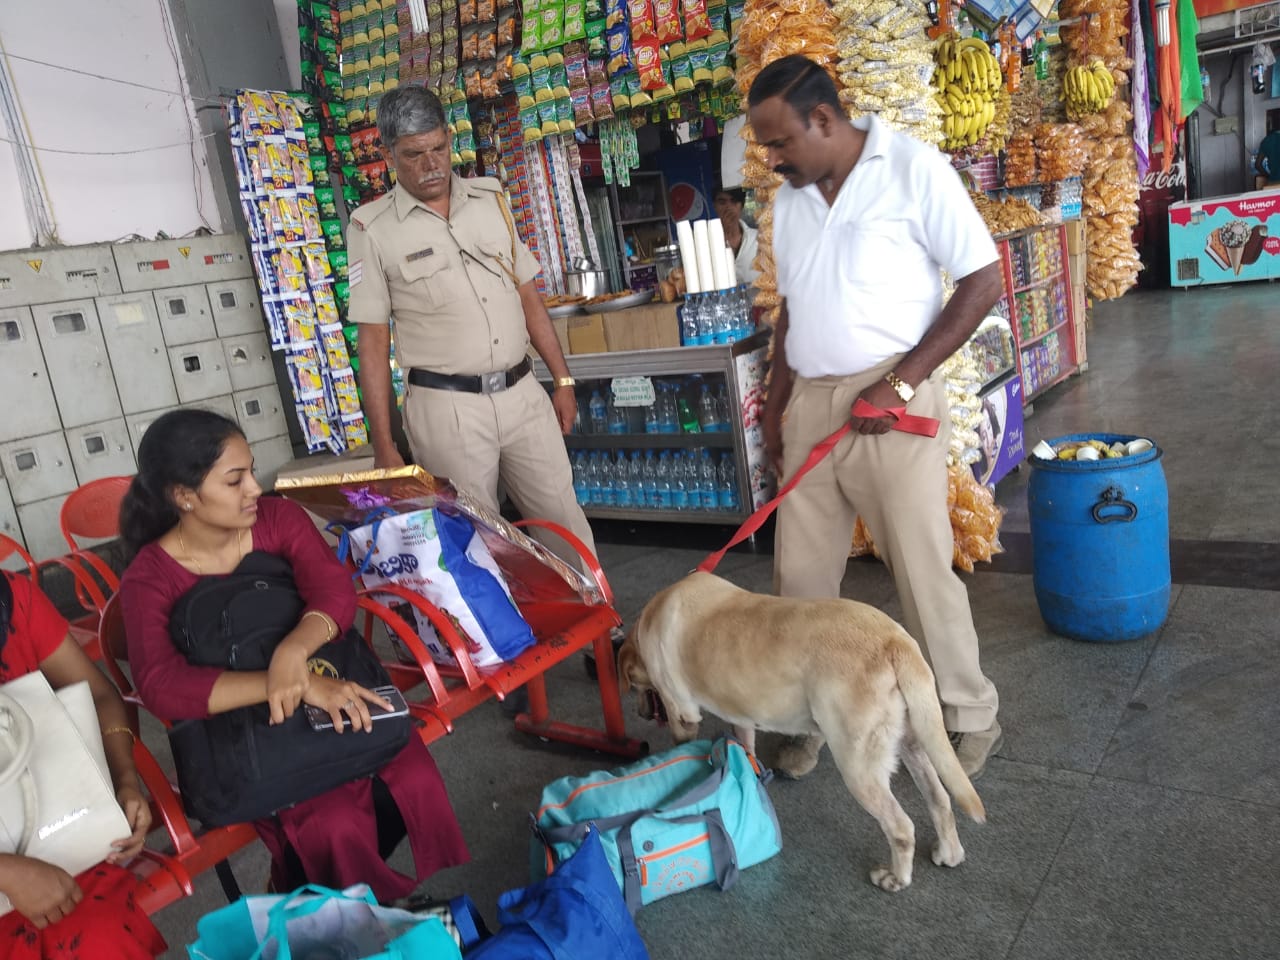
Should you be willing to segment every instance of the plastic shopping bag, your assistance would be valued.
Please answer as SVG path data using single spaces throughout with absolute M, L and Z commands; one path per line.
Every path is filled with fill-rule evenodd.
M 288 895 L 248 896 L 204 916 L 197 923 L 198 940 L 187 947 L 190 960 L 297 960 L 322 956 L 327 960 L 462 960 L 460 948 L 440 920 L 378 905 L 368 887 L 362 885 L 339 891 L 310 884 Z
M 387 516 L 350 532 L 346 538 L 367 588 L 392 582 L 419 594 L 448 615 L 465 644 L 476 667 L 492 667 L 517 656 L 536 642 L 528 624 L 524 621 L 489 550 L 469 520 L 434 508 Z M 453 657 L 428 620 L 415 610 L 419 634 L 437 662 L 453 663 Z

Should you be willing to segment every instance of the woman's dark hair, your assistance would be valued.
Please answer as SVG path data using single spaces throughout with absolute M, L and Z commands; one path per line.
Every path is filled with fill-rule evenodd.
M 715 191 L 713 200 L 721 196 L 725 196 L 738 206 L 745 206 L 746 198 L 745 190 L 740 187 L 736 187 L 728 188 L 722 187 Z
M 179 522 L 177 507 L 170 496 L 174 486 L 198 488 L 222 453 L 228 440 L 244 434 L 235 422 L 215 412 L 198 409 L 183 409 L 165 413 L 147 428 L 138 448 L 138 472 L 122 502 L 119 523 L 121 535 L 131 555 L 158 538 Z
M 3 653 L 11 628 L 13 604 L 13 597 L 10 579 L 10 574 L 4 571 L 0 571 L 0 671 L 4 671 L 6 667 L 3 658 Z
M 827 104 L 841 117 L 845 114 L 834 83 L 827 71 L 814 61 L 800 54 L 793 54 L 774 61 L 761 70 L 752 85 L 748 95 L 749 106 L 753 107 L 772 97 L 779 96 L 799 114 L 807 128 L 811 114 L 818 105 Z

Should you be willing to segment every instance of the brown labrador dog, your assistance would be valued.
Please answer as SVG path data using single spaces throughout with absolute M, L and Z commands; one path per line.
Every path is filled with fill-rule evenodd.
M 890 779 L 901 758 L 926 801 L 937 835 L 931 858 L 936 865 L 955 866 L 965 860 L 949 798 L 976 822 L 985 822 L 985 809 L 949 743 L 931 671 L 913 638 L 897 623 L 876 608 L 855 601 L 782 598 L 749 593 L 712 574 L 696 572 L 656 595 L 646 606 L 618 655 L 621 687 L 660 696 L 676 743 L 695 739 L 704 709 L 733 724 L 736 734 L 753 753 L 756 729 L 826 739 L 849 792 L 879 822 L 890 846 L 891 866 L 872 869 L 870 879 L 881 889 L 895 893 L 911 884 L 914 850 L 914 826 L 890 790 Z M 652 709 L 642 702 L 641 716 L 651 717 Z

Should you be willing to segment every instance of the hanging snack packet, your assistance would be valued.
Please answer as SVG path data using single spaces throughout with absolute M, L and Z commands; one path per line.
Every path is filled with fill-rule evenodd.
M 573 42 L 585 39 L 586 33 L 585 0 L 565 0 L 564 7 L 564 25 L 563 34 L 565 43 Z
M 477 0 L 476 7 L 476 18 L 477 22 L 486 23 L 496 22 L 497 17 L 495 0 Z
M 482 97 L 480 70 L 479 64 L 475 63 L 470 63 L 464 66 L 463 73 L 465 90 L 468 98 L 478 98 Z
M 341 189 L 343 201 L 348 213 L 349 214 L 355 210 L 361 203 L 358 189 L 352 184 L 344 184 Z
M 644 90 L 642 79 L 638 72 L 633 71 L 625 76 L 626 84 L 631 106 L 634 109 L 645 107 L 651 104 L 653 100 L 649 93 Z
M 497 42 L 498 46 L 510 45 L 514 43 L 515 24 L 516 19 L 514 10 L 503 10 L 499 16 L 497 22 Z
M 518 107 L 522 110 L 536 105 L 530 67 L 524 60 L 517 59 L 512 63 L 511 75 L 517 98 Z
M 540 29 L 540 0 L 524 0 L 523 13 L 523 30 L 520 50 L 523 55 L 531 55 L 542 48 Z
M 683 34 L 680 16 L 680 0 L 653 0 L 653 7 L 657 38 L 660 43 L 667 44 L 682 39 Z
M 552 94 L 557 100 L 569 98 L 570 89 L 565 59 L 562 54 L 556 52 L 548 55 L 548 64 Z
M 674 90 L 677 94 L 692 91 L 695 85 L 693 77 L 691 60 L 685 44 L 678 42 L 670 45 L 667 50 L 667 54 L 671 67 L 671 77 Z
M 734 78 L 733 70 L 728 64 L 730 45 L 728 36 L 722 31 L 715 31 L 707 38 L 708 44 L 709 64 L 711 68 L 713 82 L 717 85 L 733 82 Z
M 497 59 L 497 27 L 496 23 L 480 25 L 477 43 L 477 55 L 481 61 Z
M 602 58 L 607 55 L 607 42 L 605 36 L 606 28 L 605 19 L 588 20 L 585 26 L 587 49 L 590 56 Z
M 542 139 L 542 133 L 540 128 L 539 111 L 535 104 L 520 108 L 519 117 L 523 137 L 526 142 L 534 142 Z
M 541 44 L 540 49 L 547 50 L 561 46 L 564 41 L 565 5 L 563 0 L 542 0 L 540 12 L 540 30 Z
M 707 37 L 713 30 L 711 19 L 708 13 L 708 0 L 682 0 L 685 22 L 685 35 L 688 40 L 695 40 Z
M 333 187 L 317 187 L 315 191 L 315 198 L 319 216 L 323 219 L 329 219 L 337 217 L 336 192 Z
M 481 98 L 487 100 L 497 99 L 500 95 L 500 82 L 496 61 L 488 61 L 480 65 Z
M 530 62 L 533 89 L 535 101 L 540 104 L 553 100 L 554 96 L 551 85 L 551 71 L 548 58 L 544 55 L 535 55 Z
M 631 71 L 633 67 L 633 48 L 628 26 L 624 22 L 608 27 L 607 32 L 608 62 L 607 67 L 609 75 L 613 76 Z
M 694 84 L 710 84 L 713 80 L 713 74 L 710 65 L 710 59 L 706 40 L 695 40 L 686 45 L 686 51 L 689 58 Z
M 653 8 L 651 0 L 627 0 L 627 9 L 630 21 L 631 37 L 634 43 L 638 44 L 643 41 L 656 41 L 657 35 Z
M 458 9 L 459 25 L 464 27 L 473 24 L 477 18 L 477 0 L 458 0 Z
M 666 83 L 662 65 L 659 46 L 655 38 L 642 41 L 636 40 L 633 47 L 634 51 L 636 71 L 638 72 L 642 89 L 648 91 L 654 91 L 662 88 Z
M 613 110 L 618 111 L 630 109 L 631 104 L 627 85 L 626 74 L 617 74 L 609 80 L 609 93 Z
M 479 27 L 474 25 L 463 29 L 460 46 L 459 59 L 461 63 L 467 64 L 472 63 L 479 59 L 478 47 L 479 43 Z
M 589 88 L 589 81 L 587 75 L 587 55 L 581 45 L 575 45 L 567 48 L 564 58 L 564 65 L 568 79 L 568 84 L 570 91 Z
M 557 104 L 553 99 L 539 103 L 538 109 L 541 122 L 541 131 L 544 136 L 553 136 L 559 133 L 559 124 Z
M 556 100 L 557 110 L 557 119 L 559 132 L 563 134 L 572 134 L 575 128 L 575 115 L 572 97 Z
M 595 120 L 600 121 L 611 119 L 614 115 L 612 94 L 609 86 L 607 82 L 600 85 L 593 85 L 590 89 L 591 109 Z

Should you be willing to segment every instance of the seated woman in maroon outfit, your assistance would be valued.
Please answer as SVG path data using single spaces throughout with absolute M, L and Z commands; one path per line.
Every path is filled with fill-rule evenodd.
M 121 508 L 121 532 L 127 544 L 137 552 L 121 582 L 120 592 L 134 682 L 150 711 L 168 722 L 199 718 L 265 702 L 277 723 L 306 703 L 319 707 L 361 731 L 371 724 L 367 703 L 382 703 L 377 695 L 354 683 L 310 674 L 306 661 L 321 645 L 351 628 L 357 606 L 351 578 L 302 509 L 287 500 L 264 497 L 252 474 L 253 457 L 237 424 L 208 410 L 175 410 L 149 426 L 138 449 L 139 470 Z M 436 765 L 420 738 L 412 735 L 408 745 L 373 778 L 361 778 L 254 823 L 272 856 L 272 886 L 282 892 L 310 882 L 339 888 L 367 882 L 382 903 L 404 897 L 431 873 L 467 861 L 465 844 Z M 230 574 L 255 550 L 276 555 L 289 563 L 305 608 L 295 628 L 280 642 L 266 672 L 234 671 L 190 665 L 170 640 L 169 619 L 176 601 L 202 578 Z M 410 877 L 389 868 L 384 859 L 407 834 L 418 876 Z
M 55 690 L 84 680 L 89 683 L 102 732 L 104 749 L 118 800 L 134 833 L 117 841 L 109 860 L 74 877 L 55 865 L 25 856 L 0 853 L 0 891 L 7 896 L 15 909 L 0 917 L 0 956 L 14 960 L 148 960 L 166 950 L 166 943 L 133 901 L 134 878 L 118 865 L 141 851 L 151 823 L 150 810 L 140 788 L 132 753 L 133 738 L 123 703 L 114 687 L 68 635 L 68 625 L 41 591 L 27 579 L 0 571 L 0 683 L 40 670 Z

